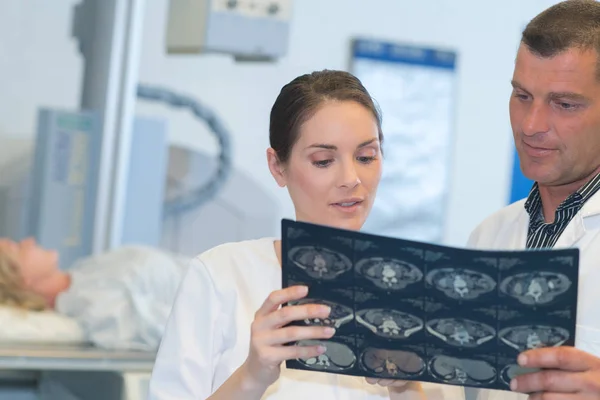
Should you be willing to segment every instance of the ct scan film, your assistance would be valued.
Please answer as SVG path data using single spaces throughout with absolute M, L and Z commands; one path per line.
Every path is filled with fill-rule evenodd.
M 282 286 L 305 285 L 310 288 L 307 297 L 285 306 L 310 303 L 327 304 L 332 310 L 328 318 L 298 321 L 293 324 L 330 326 L 336 328 L 336 334 L 329 340 L 306 340 L 289 345 L 325 345 L 327 352 L 317 358 L 290 360 L 286 364 L 288 368 L 379 378 L 423 381 L 481 388 L 508 390 L 510 381 L 514 376 L 526 372 L 516 364 L 517 355 L 524 350 L 549 346 L 574 345 L 576 320 L 579 254 L 579 249 L 522 251 L 486 251 L 461 249 L 385 237 L 286 220 L 282 224 Z

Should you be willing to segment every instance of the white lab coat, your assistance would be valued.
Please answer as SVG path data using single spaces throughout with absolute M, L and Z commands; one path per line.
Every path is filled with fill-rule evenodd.
M 87 340 L 99 347 L 111 349 L 125 349 L 147 351 L 157 350 L 181 280 L 190 263 L 190 258 L 176 256 L 151 247 L 139 246 L 125 246 L 115 250 L 80 260 L 67 271 L 71 276 L 71 284 L 68 290 L 58 296 L 56 302 L 56 311 L 76 320 L 83 329 Z
M 576 338 L 575 346 L 600 358 L 600 291 L 597 286 L 600 279 L 600 193 L 597 193 L 585 203 L 581 210 L 571 221 L 558 240 L 554 248 L 566 248 L 579 247 L 580 253 Z M 504 208 L 483 221 L 472 233 L 468 243 L 469 247 L 481 249 L 510 250 L 525 249 L 529 220 L 529 216 L 524 207 L 525 199 Z M 507 400 L 526 399 L 528 396 L 498 391 L 479 391 L 477 400 Z M 467 399 L 471 399 L 474 393 L 473 389 L 467 389 Z
M 194 260 L 183 281 L 163 338 L 154 368 L 150 385 L 149 400 L 205 399 L 217 390 L 247 358 L 250 341 L 250 328 L 256 311 L 271 292 L 281 288 L 281 268 L 274 249 L 273 238 L 225 244 L 207 251 Z M 298 400 L 303 399 L 352 400 L 381 400 L 389 398 L 387 388 L 369 385 L 360 377 L 287 369 L 284 363 L 279 380 L 269 388 L 262 398 L 266 400 Z M 462 387 L 424 384 L 429 400 L 448 399 L 463 399 Z

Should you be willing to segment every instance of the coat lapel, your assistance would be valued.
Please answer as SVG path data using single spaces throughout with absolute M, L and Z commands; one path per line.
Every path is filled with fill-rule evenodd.
M 557 248 L 564 248 L 573 247 L 584 235 L 586 231 L 585 222 L 586 218 L 588 218 L 600 215 L 600 192 L 598 192 L 587 201 L 580 212 L 573 218 L 557 241 L 554 247 Z
M 515 224 L 519 229 L 510 229 L 510 234 L 504 236 L 510 241 L 507 243 L 508 247 L 506 248 L 519 249 L 525 249 L 526 247 L 527 236 L 529 221 L 529 215 L 523 207 L 518 214 Z

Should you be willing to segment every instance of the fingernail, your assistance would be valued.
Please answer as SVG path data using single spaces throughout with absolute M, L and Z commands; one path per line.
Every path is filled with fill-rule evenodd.
M 333 336 L 334 335 L 336 330 L 334 328 L 328 327 L 326 328 L 325 329 L 325 334 L 329 336 Z
M 525 366 L 527 362 L 527 356 L 523 355 L 525 354 L 520 354 L 517 359 L 518 364 L 521 366 Z
M 324 313 L 325 313 L 329 314 L 331 311 L 331 307 L 327 306 L 322 306 L 321 309 L 323 312 Z
M 320 345 L 319 347 L 318 345 L 318 350 L 319 354 L 324 354 L 327 350 L 325 346 Z
M 512 379 L 510 383 L 510 389 L 513 391 L 517 391 L 517 383 L 516 379 Z
M 300 286 L 298 290 L 298 292 L 300 295 L 304 295 L 308 293 L 308 287 L 306 286 Z

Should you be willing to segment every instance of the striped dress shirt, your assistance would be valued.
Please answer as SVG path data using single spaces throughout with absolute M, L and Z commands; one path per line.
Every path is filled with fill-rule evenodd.
M 542 203 L 537 182 L 534 184 L 525 203 L 525 208 L 530 217 L 526 247 L 530 249 L 552 248 L 566 227 L 572 219 L 581 209 L 585 202 L 593 196 L 600 188 L 600 174 L 598 174 L 579 190 L 571 195 L 564 201 L 559 206 L 556 211 L 554 222 L 550 223 L 546 223 L 544 219 Z

